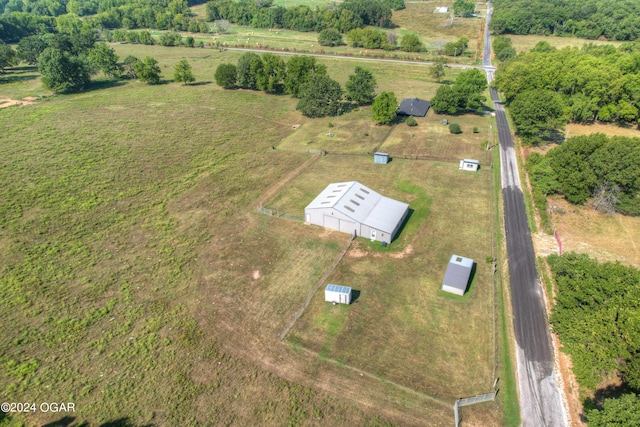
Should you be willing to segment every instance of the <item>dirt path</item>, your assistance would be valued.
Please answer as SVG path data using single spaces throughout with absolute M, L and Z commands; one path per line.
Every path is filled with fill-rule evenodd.
M 311 157 L 303 163 L 286 175 L 279 181 L 267 190 L 258 200 L 258 205 L 261 206 L 269 201 L 283 188 L 287 185 L 294 179 L 307 169 L 319 159 L 322 155 L 316 154 Z
M 0 108 L 5 108 L 13 106 L 22 106 L 31 105 L 35 104 L 36 97 L 26 97 L 22 100 L 16 100 L 8 98 L 0 98 Z

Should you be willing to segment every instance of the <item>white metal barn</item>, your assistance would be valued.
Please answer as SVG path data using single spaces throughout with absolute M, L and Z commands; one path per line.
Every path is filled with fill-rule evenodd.
M 352 181 L 329 184 L 305 209 L 305 222 L 317 225 L 334 230 L 368 238 L 377 241 L 391 243 L 409 212 L 409 205 L 405 203 L 383 196 L 358 182 Z
M 465 258 L 454 254 L 451 257 L 442 282 L 442 290 L 451 293 L 462 296 L 466 291 L 471 273 L 473 268 L 474 259 Z
M 461 170 L 470 171 L 477 171 L 479 167 L 479 163 L 478 160 L 470 159 L 464 159 L 460 161 L 459 169 Z
M 342 304 L 350 304 L 352 291 L 350 287 L 343 286 L 332 284 L 327 284 L 325 291 L 325 301 L 334 303 L 335 304 L 339 303 Z

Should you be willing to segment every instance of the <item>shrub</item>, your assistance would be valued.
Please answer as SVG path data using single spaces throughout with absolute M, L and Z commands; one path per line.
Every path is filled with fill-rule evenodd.
M 449 129 L 451 133 L 456 134 L 461 134 L 462 132 L 461 128 L 460 127 L 457 123 L 452 123 L 449 125 Z
M 318 39 L 318 43 L 323 46 L 338 46 L 343 44 L 342 36 L 339 31 L 334 28 L 329 28 L 322 30 L 319 34 Z
M 406 120 L 406 124 L 409 126 L 417 126 L 418 123 L 417 122 L 414 117 L 410 117 Z
M 473 127 L 473 133 L 479 133 L 479 131 L 478 127 Z

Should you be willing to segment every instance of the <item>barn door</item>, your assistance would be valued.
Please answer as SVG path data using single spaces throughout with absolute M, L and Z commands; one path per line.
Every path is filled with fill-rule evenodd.
M 343 304 L 347 304 L 347 294 L 340 293 L 342 294 L 339 295 L 340 299 L 340 303 Z

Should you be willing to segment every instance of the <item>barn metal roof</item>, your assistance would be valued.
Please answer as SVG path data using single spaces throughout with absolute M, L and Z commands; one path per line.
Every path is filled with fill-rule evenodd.
M 445 274 L 442 284 L 459 289 L 463 291 L 466 290 L 471 272 L 473 267 L 473 259 L 465 258 L 454 254 L 451 257 L 445 273 Z
M 328 284 L 326 287 L 326 291 L 335 292 L 340 293 L 347 294 L 351 292 L 351 288 L 346 286 L 342 286 L 333 284 Z
M 358 182 L 352 180 L 351 182 L 331 183 L 304 209 L 332 208 L 355 221 L 381 231 L 391 234 L 402 219 L 409 206 L 405 203 L 383 196 Z
M 418 116 L 422 117 L 426 115 L 430 107 L 430 101 L 424 100 L 417 98 L 409 98 L 403 100 L 400 105 L 398 109 L 398 114 L 410 116 Z

